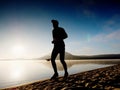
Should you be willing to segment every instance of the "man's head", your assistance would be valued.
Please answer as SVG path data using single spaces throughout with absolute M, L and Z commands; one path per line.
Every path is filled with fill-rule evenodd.
M 57 28 L 59 23 L 57 20 L 51 20 L 52 23 L 54 28 Z

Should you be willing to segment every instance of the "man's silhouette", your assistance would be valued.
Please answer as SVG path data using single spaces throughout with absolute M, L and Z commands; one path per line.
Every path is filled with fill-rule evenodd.
M 53 32 L 52 30 L 53 39 L 52 44 L 53 42 L 54 46 L 51 56 L 51 61 L 54 71 L 54 75 L 50 78 L 53 79 L 54 79 L 58 77 L 58 74 L 56 65 L 55 60 L 58 54 L 60 54 L 60 60 L 63 66 L 65 72 L 64 77 L 65 79 L 68 75 L 66 62 L 64 61 L 65 53 L 65 45 L 63 40 L 68 37 L 64 29 L 58 26 L 58 24 L 59 24 L 57 20 L 51 20 L 51 21 L 53 25 Z

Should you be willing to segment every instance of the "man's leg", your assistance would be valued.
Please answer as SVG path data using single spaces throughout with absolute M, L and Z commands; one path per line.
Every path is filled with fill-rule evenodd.
M 62 51 L 61 49 L 60 56 L 60 60 L 63 66 L 65 73 L 64 77 L 67 77 L 68 76 L 67 65 L 64 59 L 65 55 L 65 49 L 63 49 Z
M 58 53 L 55 49 L 55 47 L 52 52 L 51 59 L 52 66 L 54 71 L 54 75 L 50 78 L 53 79 L 55 78 L 58 77 L 57 67 L 56 64 L 55 60 L 57 56 Z

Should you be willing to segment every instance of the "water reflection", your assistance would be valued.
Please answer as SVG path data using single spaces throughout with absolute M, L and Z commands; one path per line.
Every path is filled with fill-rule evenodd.
M 75 65 L 85 64 L 83 65 L 88 64 L 98 64 L 102 65 L 115 64 L 120 64 L 120 59 L 113 59 L 105 60 L 107 59 L 98 60 L 94 59 L 96 60 L 91 59 L 93 60 L 66 60 L 67 66 L 69 68 L 70 68 Z M 63 71 L 63 67 L 61 63 L 60 64 L 60 60 L 56 60 L 57 65 L 57 69 L 61 71 L 62 69 Z M 51 66 L 51 62 L 49 61 L 46 61 L 42 62 L 43 64 L 50 68 L 53 68 Z
M 32 82 L 45 79 L 48 78 L 50 78 L 53 73 L 53 68 L 52 70 L 51 62 L 49 62 L 45 60 L 19 60 L 17 61 L 13 60 L 11 61 L 0 61 L 0 88 L 1 88 L 17 85 L 26 83 L 31 82 Z M 94 60 L 66 60 L 68 68 L 68 70 L 69 74 L 73 74 L 76 73 L 90 70 L 98 68 L 104 67 L 115 64 L 120 64 L 120 59 L 118 60 L 114 60 L 110 59 L 112 60 L 96 60 L 98 61 Z M 57 68 L 59 71 L 59 75 L 62 76 L 64 74 L 62 70 L 63 70 L 63 68 L 59 60 L 56 60 L 58 68 L 57 66 Z
M 10 86 L 17 85 L 24 83 L 26 83 L 32 81 L 40 80 L 50 76 L 51 73 L 52 75 L 52 70 L 49 68 L 48 68 L 44 65 L 38 61 L 32 60 L 24 60 L 26 61 L 20 60 L 16 61 L 12 60 L 14 61 L 0 61 L 0 88 L 6 87 Z

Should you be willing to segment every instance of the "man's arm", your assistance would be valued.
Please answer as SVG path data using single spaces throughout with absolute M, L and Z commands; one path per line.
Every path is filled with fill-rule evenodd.
M 68 36 L 64 29 L 63 28 L 63 33 L 62 38 L 65 39 L 68 37 Z

